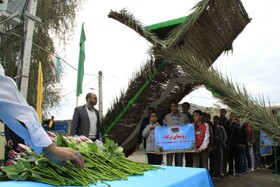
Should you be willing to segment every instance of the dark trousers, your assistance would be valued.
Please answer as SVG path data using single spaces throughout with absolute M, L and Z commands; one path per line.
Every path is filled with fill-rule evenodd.
M 159 154 L 147 153 L 148 163 L 148 164 L 157 165 L 161 165 L 163 159 L 163 155 Z
M 193 153 L 185 153 L 185 166 L 188 167 L 193 167 Z
M 217 146 L 216 148 L 212 150 L 209 154 L 210 164 L 210 171 L 209 169 L 210 176 L 214 176 L 212 175 L 216 174 L 216 167 L 218 163 Z
M 274 148 L 276 148 L 276 161 L 275 165 L 276 163 L 276 168 L 274 169 L 277 169 L 278 174 L 280 171 L 280 147 L 278 146 Z
M 175 166 L 183 166 L 183 154 L 185 153 L 168 153 L 167 156 L 167 166 L 172 166 L 174 155 L 175 157 Z
M 243 148 L 240 150 L 241 154 L 241 170 L 242 172 L 246 172 L 248 168 L 248 162 L 246 154 L 246 148 Z
M 208 149 L 206 149 L 199 153 L 193 153 L 193 159 L 194 167 L 198 168 L 202 167 L 200 168 L 204 168 L 208 169 L 208 162 L 209 154 Z
M 229 174 L 233 175 L 234 171 L 233 170 L 233 162 L 234 160 L 235 169 L 235 173 L 242 173 L 242 161 L 241 159 L 242 155 L 241 150 L 235 147 L 231 147 L 229 151 Z
M 216 175 L 220 175 L 224 173 L 223 168 L 223 147 L 221 145 L 217 145 L 215 149 L 213 149 L 209 156 L 210 158 L 210 170 L 209 172 L 211 176 Z
M 232 147 L 230 147 L 228 151 L 228 164 L 229 166 L 228 171 L 229 175 L 233 175 L 234 173 L 233 165 L 234 155 L 234 148 Z
M 247 161 L 247 169 L 251 169 L 252 168 L 251 157 L 249 151 L 249 146 L 247 143 L 245 150 Z
M 258 137 L 255 139 L 256 141 L 254 145 L 254 149 L 255 159 L 256 157 L 255 162 L 255 167 L 257 167 L 253 169 L 257 169 L 256 168 L 261 166 L 261 162 L 260 147 L 260 138 Z
M 227 173 L 228 172 L 227 165 L 229 161 L 229 148 L 227 147 L 223 147 L 223 169 L 224 173 Z M 229 174 L 231 174 L 230 172 Z

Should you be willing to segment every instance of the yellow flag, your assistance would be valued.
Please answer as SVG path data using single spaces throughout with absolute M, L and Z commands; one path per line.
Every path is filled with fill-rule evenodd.
M 42 107 L 43 91 L 43 76 L 41 62 L 39 62 L 38 77 L 37 95 L 37 100 L 36 111 L 40 122 L 42 122 Z

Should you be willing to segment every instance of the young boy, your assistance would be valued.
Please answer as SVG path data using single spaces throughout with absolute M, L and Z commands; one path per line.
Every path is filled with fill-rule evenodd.
M 209 154 L 207 149 L 209 142 L 209 136 L 210 136 L 209 132 L 209 128 L 207 124 L 202 122 L 202 111 L 198 110 L 195 110 L 193 113 L 195 130 L 196 146 L 196 153 L 193 154 L 193 161 L 194 167 L 201 167 L 208 169 L 208 158 Z
M 161 125 L 158 122 L 158 115 L 156 111 L 154 111 L 150 113 L 149 120 L 150 120 L 149 123 L 143 131 L 142 135 L 146 140 L 146 149 L 148 160 L 148 164 L 159 165 L 161 165 L 163 156 L 161 154 L 151 153 L 148 152 L 155 152 L 155 128 Z
M 171 113 L 167 114 L 165 117 L 164 121 L 164 125 L 169 126 L 175 126 L 187 124 L 189 123 L 189 121 L 186 114 L 181 113 L 178 109 L 178 103 L 176 100 L 172 100 L 170 103 L 170 107 Z M 183 157 L 184 153 L 175 153 L 175 166 L 183 166 Z M 167 166 L 172 166 L 173 161 L 174 153 L 168 153 L 167 156 Z

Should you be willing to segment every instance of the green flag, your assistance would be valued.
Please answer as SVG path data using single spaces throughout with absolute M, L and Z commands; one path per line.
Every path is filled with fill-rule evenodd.
M 82 92 L 82 86 L 84 74 L 84 69 L 85 53 L 85 42 L 86 38 L 84 30 L 84 24 L 83 22 L 82 26 L 80 38 L 80 44 L 79 42 L 80 47 L 79 60 L 78 68 L 77 81 L 76 96 L 78 97 Z

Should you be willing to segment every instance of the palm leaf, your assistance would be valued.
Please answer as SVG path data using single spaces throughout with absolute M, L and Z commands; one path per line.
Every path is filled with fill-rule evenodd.
M 120 12 L 112 11 L 112 9 L 108 15 L 109 18 L 112 18 L 122 23 L 132 29 L 144 38 L 156 46 L 162 46 L 162 42 L 157 36 L 150 32 L 144 29 L 143 25 L 140 21 L 135 18 L 133 14 L 124 9 L 123 8 Z
M 252 125 L 256 129 L 264 132 L 276 142 L 280 142 L 280 125 L 279 120 L 272 113 L 271 106 L 266 106 L 263 96 L 258 100 L 256 100 L 250 96 L 245 88 L 233 83 L 232 80 L 225 76 L 224 76 L 213 68 L 208 66 L 207 63 L 198 60 L 191 55 L 185 52 L 185 48 L 179 48 L 165 51 L 159 50 L 154 50 L 154 54 L 155 54 L 157 58 L 162 58 L 179 65 L 196 81 L 202 83 L 216 93 L 214 96 L 222 101 L 226 105 L 236 112 L 237 114 L 248 118 L 248 120 Z

